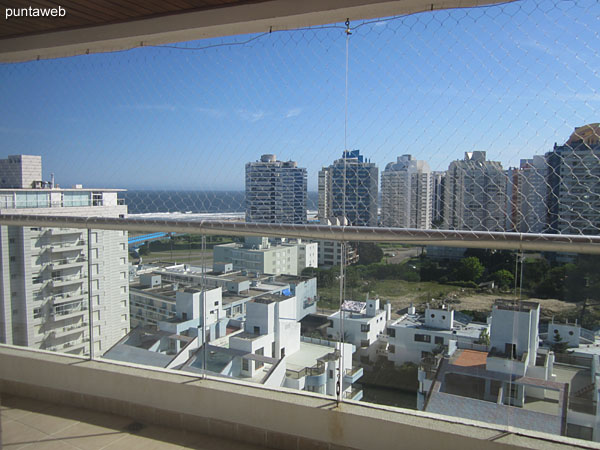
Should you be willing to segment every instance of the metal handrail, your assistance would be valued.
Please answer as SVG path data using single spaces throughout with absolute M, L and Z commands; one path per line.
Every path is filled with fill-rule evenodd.
M 87 229 L 122 230 L 156 232 L 160 231 L 184 233 L 213 235 L 291 237 L 320 240 L 394 242 L 417 245 L 433 245 L 446 247 L 499 249 L 529 251 L 550 251 L 600 254 L 600 236 L 549 234 L 449 230 L 428 230 L 401 228 L 316 225 L 270 224 L 208 220 L 154 219 L 36 215 L 0 214 L 0 225 L 24 226 L 65 227 Z

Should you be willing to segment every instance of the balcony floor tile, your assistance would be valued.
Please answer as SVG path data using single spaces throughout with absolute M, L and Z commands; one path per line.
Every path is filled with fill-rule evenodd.
M 76 449 L 83 450 L 116 449 L 168 450 L 188 448 L 204 450 L 218 450 L 226 448 L 233 450 L 259 450 L 263 447 L 178 429 L 154 425 L 137 424 L 135 420 L 126 417 L 84 409 L 52 404 L 42 401 L 2 394 L 0 401 L 0 426 L 2 431 L 0 448 L 7 450 L 27 449 L 38 450 Z

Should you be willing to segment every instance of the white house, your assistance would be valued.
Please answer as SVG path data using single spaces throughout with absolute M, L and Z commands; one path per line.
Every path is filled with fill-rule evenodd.
M 342 309 L 329 316 L 332 326 L 327 328 L 327 335 L 334 339 L 339 341 L 343 334 L 344 342 L 350 342 L 359 349 L 358 354 L 365 363 L 369 361 L 373 362 L 376 358 L 376 353 L 378 346 L 378 336 L 382 334 L 385 330 L 387 321 L 391 319 L 391 304 L 386 304 L 385 310 L 380 309 L 380 299 L 367 299 L 367 302 L 345 301 L 342 306 Z M 341 322 L 343 319 L 343 326 Z
M 397 367 L 409 362 L 418 364 L 422 358 L 433 353 L 437 350 L 444 350 L 451 353 L 460 343 L 464 346 L 472 346 L 477 342 L 484 331 L 489 333 L 489 325 L 477 323 L 462 323 L 454 319 L 454 311 L 443 306 L 439 309 L 427 307 L 424 315 L 416 314 L 415 308 L 411 306 L 408 313 L 388 325 L 386 332 L 388 337 L 388 360 L 393 362 Z

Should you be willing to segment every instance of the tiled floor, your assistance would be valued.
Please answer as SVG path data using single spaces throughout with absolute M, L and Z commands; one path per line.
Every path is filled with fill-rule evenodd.
M 3 394 L 0 400 L 0 420 L 1 450 L 24 449 L 41 449 L 45 450 L 72 449 L 92 450 L 107 449 L 132 449 L 155 450 L 187 448 L 209 450 L 231 449 L 236 450 L 257 450 L 261 447 L 166 427 L 137 423 L 129 418 L 82 409 L 50 404 L 45 402 Z

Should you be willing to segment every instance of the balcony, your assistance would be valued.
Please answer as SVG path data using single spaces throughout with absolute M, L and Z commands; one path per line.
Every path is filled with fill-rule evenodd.
M 38 410 L 50 411 L 48 402 L 62 404 L 64 408 L 85 408 L 86 414 L 74 416 L 81 420 L 107 413 L 120 430 L 128 423 L 137 422 L 138 428 L 171 425 L 179 432 L 161 435 L 161 441 L 175 435 L 181 437 L 200 432 L 257 446 L 284 449 L 287 441 L 295 448 L 312 448 L 316 445 L 350 449 L 397 448 L 399 440 L 416 450 L 436 448 L 461 449 L 465 447 L 492 450 L 503 444 L 521 448 L 545 449 L 551 443 L 556 448 L 583 448 L 580 441 L 562 437 L 559 442 L 548 435 L 541 437 L 524 436 L 516 427 L 508 434 L 499 426 L 460 421 L 422 413 L 417 416 L 396 408 L 348 403 L 342 408 L 331 408 L 331 398 L 319 394 L 301 395 L 284 390 L 268 389 L 269 395 L 264 395 L 264 389 L 241 381 L 231 384 L 209 376 L 201 380 L 194 374 L 164 370 L 157 371 L 116 362 L 92 361 L 77 356 L 61 355 L 12 346 L 0 345 L 0 391 L 5 402 L 8 394 L 21 396 Z M 28 436 L 28 442 L 46 438 L 38 432 Z M 355 390 L 347 395 L 348 399 L 361 395 Z M 322 425 L 336 422 L 336 429 Z M 12 425 L 3 422 L 4 432 Z M 88 431 L 84 434 L 94 439 L 94 434 Z M 253 413 L 240 414 L 240 408 Z M 126 414 L 128 420 L 114 414 Z M 216 401 L 221 405 L 218 409 L 213 408 Z M 81 427 L 73 423 L 76 433 Z M 59 414 L 55 407 L 50 414 Z M 294 421 L 287 420 L 290 416 L 297 417 Z M 61 438 L 55 435 L 55 443 Z M 372 433 L 375 426 L 379 432 Z
M 55 236 L 76 235 L 80 235 L 83 233 L 82 230 L 73 228 L 50 228 L 46 230 L 46 234 L 50 236 Z
M 54 328 L 51 332 L 54 338 L 59 338 L 73 334 L 85 332 L 88 328 L 88 323 L 84 321 L 76 324 L 71 325 L 60 328 Z
M 80 304 L 75 307 L 68 309 L 60 309 L 62 305 L 53 307 L 53 314 L 52 318 L 55 323 L 60 321 L 69 319 L 87 314 L 88 310 L 88 306 L 85 304 Z
M 64 303 L 80 300 L 87 300 L 87 291 L 82 291 L 75 293 L 68 293 L 55 295 L 52 297 L 53 305 L 58 305 Z
M 352 384 L 359 380 L 363 375 L 363 368 L 361 367 L 354 367 L 351 369 L 346 369 L 344 376 L 344 383 L 348 384 Z
M 76 258 L 65 258 L 57 260 L 49 261 L 48 266 L 53 270 L 57 270 L 64 269 L 81 267 L 85 265 L 87 261 L 86 257 L 81 256 Z
M 75 275 L 71 276 L 56 277 L 51 279 L 51 283 L 53 288 L 63 287 L 65 286 L 84 283 L 87 279 L 87 277 L 80 275 Z
M 344 392 L 344 398 L 348 400 L 359 401 L 363 398 L 363 391 L 359 387 L 353 386 L 351 390 Z
M 86 249 L 86 244 L 84 240 L 80 240 L 75 242 L 65 243 L 47 244 L 43 247 L 50 250 L 53 253 L 59 253 L 73 251 L 80 251 Z

